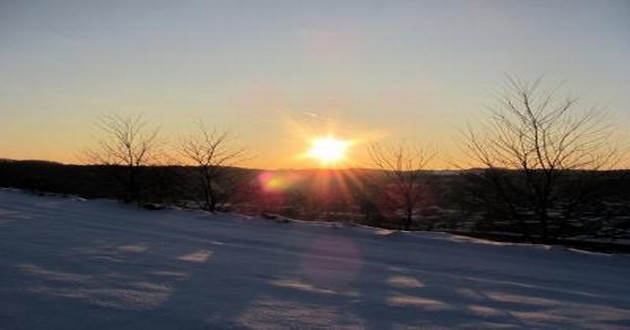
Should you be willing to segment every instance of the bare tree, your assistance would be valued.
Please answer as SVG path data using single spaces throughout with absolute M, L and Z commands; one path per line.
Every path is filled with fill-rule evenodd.
M 213 128 L 209 128 L 201 121 L 196 123 L 196 128 L 193 133 L 180 138 L 179 151 L 181 155 L 198 167 L 198 175 L 197 182 L 201 190 L 203 198 L 203 208 L 212 212 L 216 211 L 220 196 L 219 180 L 224 179 L 228 173 L 228 167 L 236 164 L 244 159 L 245 149 L 233 146 L 234 137 L 230 132 Z
M 125 190 L 125 194 L 123 198 L 126 202 L 137 201 L 140 193 L 140 183 L 139 179 L 141 167 L 148 165 L 156 157 L 158 129 L 148 127 L 147 122 L 140 116 L 105 115 L 99 118 L 97 125 L 103 135 L 97 141 L 97 146 L 84 152 L 88 161 L 94 164 L 122 167 L 124 174 L 116 176 Z
M 419 209 L 423 200 L 427 193 L 426 188 L 423 183 L 423 172 L 429 163 L 434 159 L 437 154 L 437 150 L 432 146 L 423 146 L 405 141 L 399 141 L 399 142 L 386 146 L 376 143 L 369 146 L 368 149 L 373 165 L 382 170 L 387 179 L 388 185 L 385 190 L 388 195 L 388 201 L 395 212 L 402 212 L 404 223 L 404 230 L 410 230 L 413 219 L 419 215 Z
M 469 155 L 485 169 L 481 174 L 486 183 L 485 189 L 491 189 L 494 198 L 498 199 L 504 215 L 526 235 L 535 234 L 545 241 L 555 238 L 566 228 L 568 221 L 586 209 L 594 197 L 595 187 L 595 174 L 614 165 L 618 149 L 611 147 L 611 126 L 605 124 L 603 116 L 594 109 L 580 112 L 576 111 L 576 99 L 558 99 L 554 92 L 541 88 L 541 79 L 530 82 L 507 78 L 506 90 L 499 98 L 499 106 L 491 110 L 490 118 L 477 129 L 468 131 L 466 148 Z M 530 228 L 534 222 L 536 228 Z

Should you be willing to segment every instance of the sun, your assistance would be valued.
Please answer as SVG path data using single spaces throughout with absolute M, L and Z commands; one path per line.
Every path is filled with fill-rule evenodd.
M 320 161 L 321 165 L 326 166 L 335 164 L 345 159 L 347 151 L 350 145 L 348 141 L 341 140 L 331 136 L 317 138 L 311 141 L 311 146 L 307 154 L 310 157 Z

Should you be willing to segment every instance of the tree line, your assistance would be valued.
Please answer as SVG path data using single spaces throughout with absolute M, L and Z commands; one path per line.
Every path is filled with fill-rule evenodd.
M 321 178 L 311 172 L 302 183 L 280 193 L 267 191 L 261 185 L 258 171 L 235 168 L 248 156 L 230 131 L 213 128 L 200 121 L 190 133 L 179 137 L 175 149 L 178 157 L 169 156 L 163 151 L 158 129 L 150 126 L 142 117 L 104 116 L 99 119 L 98 127 L 102 134 L 96 146 L 84 152 L 87 161 L 102 182 L 116 187 L 116 196 L 127 202 L 141 203 L 185 200 L 211 212 L 226 208 L 257 206 L 257 211 L 313 218 L 333 219 L 337 217 L 384 226 L 395 226 L 403 230 L 443 228 L 514 232 L 530 240 L 550 242 L 562 237 L 627 229 L 629 221 L 628 196 L 618 182 L 627 182 L 627 172 L 612 171 L 621 155 L 621 148 L 613 142 L 613 128 L 596 109 L 580 110 L 577 100 L 558 96 L 556 91 L 543 88 L 541 79 L 529 82 L 508 77 L 504 91 L 488 114 L 463 134 L 462 151 L 470 163 L 449 175 L 428 171 L 439 150 L 435 145 L 403 140 L 389 144 L 375 143 L 367 146 L 374 170 L 339 170 L 324 179 L 340 186 L 324 193 L 310 190 Z M 174 163 L 175 158 L 185 159 L 185 164 Z

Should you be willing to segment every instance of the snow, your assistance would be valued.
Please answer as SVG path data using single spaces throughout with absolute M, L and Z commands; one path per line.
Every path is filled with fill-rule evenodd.
M 327 224 L 295 222 L 285 223 L 226 214 L 211 215 L 197 211 L 170 210 L 148 211 L 106 200 L 86 200 L 50 196 L 40 197 L 5 189 L 0 192 L 0 329 L 107 329 L 321 328 L 354 329 L 468 328 L 473 329 L 621 329 L 630 327 L 630 258 L 625 255 L 595 254 L 548 246 L 496 243 L 439 233 L 415 233 L 395 232 L 359 226 L 331 226 Z

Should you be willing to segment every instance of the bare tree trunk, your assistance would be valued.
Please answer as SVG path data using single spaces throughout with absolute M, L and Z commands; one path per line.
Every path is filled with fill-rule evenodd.
M 225 177 L 225 167 L 233 165 L 243 159 L 244 149 L 240 148 L 236 148 L 231 145 L 232 136 L 227 131 L 219 131 L 207 128 L 202 122 L 198 122 L 196 131 L 186 137 L 180 137 L 179 152 L 191 162 L 195 165 L 199 167 L 199 177 L 197 181 L 201 188 L 203 195 L 204 208 L 209 211 L 216 212 L 219 202 L 219 194 L 217 191 L 218 182 Z
M 410 230 L 416 210 L 420 208 L 420 204 L 426 196 L 423 185 L 422 172 L 437 154 L 435 148 L 430 145 L 426 147 L 410 144 L 400 140 L 397 144 L 385 147 L 378 144 L 371 145 L 368 150 L 375 166 L 383 171 L 391 188 L 389 192 L 392 196 L 387 197 L 391 200 L 394 215 L 399 211 L 403 212 L 404 230 Z
M 593 110 L 577 114 L 571 113 L 577 101 L 570 99 L 563 101 L 556 101 L 554 93 L 540 90 L 540 79 L 530 83 L 508 78 L 508 90 L 500 100 L 500 107 L 494 109 L 488 121 L 482 123 L 477 131 L 469 130 L 467 148 L 471 157 L 491 171 L 484 173 L 492 175 L 499 170 L 506 172 L 502 180 L 493 179 L 493 184 L 487 187 L 496 190 L 503 200 L 504 206 L 515 222 L 525 224 L 528 220 L 537 222 L 537 230 L 531 234 L 537 234 L 543 242 L 550 242 L 556 239 L 559 231 L 552 228 L 562 227 L 564 210 L 570 207 L 575 215 L 575 205 L 570 206 L 572 198 L 580 189 L 569 191 L 562 188 L 568 185 L 585 186 L 589 184 L 591 174 L 603 169 L 609 168 L 615 163 L 617 151 L 609 142 L 612 131 Z M 578 171 L 580 175 L 566 175 Z
M 89 163 L 118 167 L 126 173 L 119 177 L 121 185 L 124 189 L 123 200 L 127 202 L 139 201 L 140 195 L 140 169 L 155 160 L 157 145 L 158 129 L 148 129 L 144 120 L 140 117 L 102 116 L 97 125 L 105 135 L 97 141 L 97 147 L 87 150 L 85 154 Z

